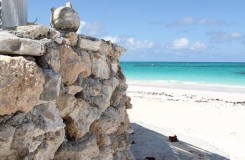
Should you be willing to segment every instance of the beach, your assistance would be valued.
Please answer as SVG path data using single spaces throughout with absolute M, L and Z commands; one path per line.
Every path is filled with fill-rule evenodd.
M 127 111 L 135 133 L 129 137 L 132 142 L 131 149 L 135 156 L 136 160 L 141 160 L 147 157 L 154 157 L 159 160 L 188 160 L 186 159 L 221 160 L 227 159 L 236 160 L 245 160 L 245 88 L 236 86 L 178 84 L 142 83 L 132 82 L 128 81 L 129 86 L 127 95 L 131 97 L 132 109 Z M 168 137 L 175 135 L 178 137 L 179 142 L 170 142 Z

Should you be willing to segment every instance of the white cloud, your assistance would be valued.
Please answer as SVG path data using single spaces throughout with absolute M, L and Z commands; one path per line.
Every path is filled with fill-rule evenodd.
M 127 48 L 132 50 L 139 49 L 150 49 L 154 47 L 155 43 L 151 41 L 145 40 L 138 40 L 133 37 L 125 36 L 121 36 L 118 35 L 114 36 L 107 36 L 103 37 L 103 39 L 108 40 L 109 40 L 113 43 L 117 43 Z
M 80 22 L 80 27 L 78 31 L 76 32 L 79 34 L 84 34 L 90 36 L 98 36 L 102 35 L 104 31 L 103 30 L 103 26 L 100 24 L 96 22 L 91 23 L 83 21 Z
M 194 50 L 195 51 L 200 50 L 204 50 L 208 47 L 206 45 L 198 41 L 197 41 L 190 46 L 190 50 Z
M 171 43 L 170 48 L 170 49 L 175 50 L 181 51 L 185 50 L 198 51 L 204 50 L 208 47 L 206 45 L 198 41 L 191 43 L 189 39 L 187 38 L 178 38 L 180 39 L 176 39 Z
M 223 21 L 219 20 L 211 20 L 198 18 L 190 17 L 186 17 L 182 18 L 168 24 L 167 26 L 170 27 L 177 27 L 186 26 L 193 25 L 208 26 L 217 26 L 227 24 Z
M 171 48 L 176 50 L 187 49 L 189 46 L 189 40 L 186 38 L 181 38 L 174 40 L 172 43 Z
M 240 41 L 244 39 L 245 37 L 243 33 L 239 32 L 233 32 L 227 33 L 229 32 L 225 32 L 219 31 L 221 32 L 210 32 L 206 34 L 209 36 L 210 36 L 211 41 L 218 42 L 222 42 L 233 41 L 235 40 Z

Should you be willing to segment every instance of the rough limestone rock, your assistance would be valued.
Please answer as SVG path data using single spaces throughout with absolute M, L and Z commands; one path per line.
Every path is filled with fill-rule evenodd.
M 65 134 L 64 128 L 65 126 L 60 117 L 59 112 L 55 106 L 55 103 L 51 103 L 39 105 L 35 107 L 32 111 L 27 114 L 18 113 L 7 119 L 6 124 L 0 124 L 0 139 L 5 139 L 5 141 L 1 141 L 0 144 L 1 147 L 0 152 L 1 159 L 53 159 L 56 151 L 61 144 L 64 140 Z
M 83 137 L 87 132 L 89 132 L 90 125 L 97 119 L 101 116 L 100 115 L 98 108 L 91 106 L 84 101 L 80 99 L 79 99 L 76 104 L 73 111 L 68 115 L 63 119 L 65 119 L 67 135 L 72 139 L 79 139 Z
M 85 67 L 83 72 L 81 73 L 84 78 L 86 78 L 90 76 L 92 72 L 92 64 L 89 53 L 85 51 L 82 51 L 77 54 L 81 57 L 81 61 L 84 63 Z
M 13 57 L 2 55 L 0 55 L 0 115 L 6 115 L 14 113 L 18 111 L 27 112 L 31 110 L 37 103 L 38 105 L 39 98 L 43 90 L 43 85 L 45 81 L 44 76 L 42 71 L 35 62 L 26 60 L 24 57 Z
M 40 66 L 42 66 L 42 68 L 48 69 L 52 68 L 56 73 L 59 73 L 61 66 L 60 58 L 60 54 L 59 50 L 58 50 L 56 45 L 53 43 L 49 46 L 47 46 L 47 49 L 43 56 L 38 57 L 37 61 Z
M 67 90 L 68 94 L 73 95 L 77 94 L 77 93 L 82 91 L 84 89 L 80 86 L 76 86 L 75 85 L 71 86 L 68 86 L 67 88 L 68 92 Z
M 49 29 L 46 27 L 39 25 L 20 26 L 12 30 L 4 31 L 0 31 L 0 160 L 18 159 L 31 160 L 66 160 L 70 159 L 75 160 L 131 160 L 129 149 L 128 134 L 132 132 L 126 108 L 127 109 L 131 108 L 130 98 L 127 95 L 127 88 L 126 79 L 122 72 L 118 58 L 126 50 L 110 42 L 91 37 L 89 37 L 75 33 L 79 26 L 80 21 L 77 14 L 70 6 L 55 9 L 52 16 L 52 21 L 54 28 Z
M 56 100 L 58 98 L 60 91 L 61 82 L 61 78 L 59 74 L 58 74 L 52 70 L 50 70 L 44 69 L 43 71 L 45 78 L 45 82 L 43 91 L 40 97 L 41 100 L 49 101 Z
M 42 42 L 25 38 L 20 38 L 8 32 L 0 32 L 0 54 L 15 55 L 24 55 L 39 56 L 43 55 L 44 51 L 45 51 L 44 46 L 44 45 Z
M 51 22 L 52 25 L 55 29 L 63 31 L 68 31 L 75 32 L 79 29 L 80 25 L 80 18 L 78 14 L 70 7 L 72 6 L 68 6 L 64 7 L 60 7 L 56 9 L 54 8 L 50 11 L 52 11 Z
M 16 32 L 20 34 L 25 36 L 27 38 L 35 39 L 39 39 L 43 37 L 47 37 L 49 30 L 47 27 L 40 25 L 30 25 L 26 26 L 20 26 L 16 27 Z
M 89 37 L 79 36 L 79 47 L 83 50 L 95 52 L 98 52 L 100 49 L 101 41 L 97 39 Z
M 62 77 L 64 83 L 68 85 L 69 85 L 75 82 L 78 76 L 84 69 L 85 68 L 84 63 L 82 63 L 81 59 L 78 55 L 78 54 L 74 52 L 72 48 L 69 46 L 64 45 L 60 47 L 60 56 L 61 66 L 60 73 Z
M 60 116 L 63 118 L 65 117 L 72 112 L 75 106 L 76 101 L 77 101 L 75 97 L 75 96 L 67 94 L 60 94 L 60 95 L 57 100 L 56 102 L 57 104 L 57 108 L 58 108 L 60 112 Z
M 97 78 L 105 79 L 109 79 L 111 73 L 110 70 L 109 66 L 106 61 L 106 57 L 105 55 L 101 55 L 97 53 L 96 55 L 96 53 L 92 55 L 92 74 Z
M 90 160 L 98 156 L 99 154 L 99 149 L 96 142 L 96 138 L 95 136 L 91 134 L 92 135 L 87 135 L 82 138 L 82 139 L 75 141 L 68 141 L 62 144 L 58 150 L 55 156 L 55 160 L 66 160 L 68 159 L 81 160 L 83 159 Z
M 78 40 L 78 35 L 74 32 L 70 32 L 64 36 L 69 40 L 70 45 L 75 46 L 77 44 Z

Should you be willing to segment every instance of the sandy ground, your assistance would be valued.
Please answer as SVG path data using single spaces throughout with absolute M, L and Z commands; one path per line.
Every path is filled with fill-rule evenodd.
M 168 87 L 149 85 L 143 85 L 129 84 L 128 94 L 132 99 L 133 109 L 129 110 L 129 116 L 136 134 L 130 135 L 130 140 L 136 144 L 132 144 L 131 149 L 135 156 L 136 160 L 143 160 L 147 157 L 154 157 L 160 160 L 187 160 L 191 159 L 216 160 L 223 160 L 227 159 L 236 160 L 245 160 L 245 90 L 238 88 L 221 88 L 214 90 L 206 87 L 200 88 L 193 86 L 183 87 Z M 167 136 L 172 136 L 176 134 L 180 142 L 170 143 Z

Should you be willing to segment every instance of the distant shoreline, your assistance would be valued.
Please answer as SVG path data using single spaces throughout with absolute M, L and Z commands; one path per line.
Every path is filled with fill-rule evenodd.
M 137 87 L 158 88 L 172 89 L 179 90 L 177 89 L 186 90 L 195 90 L 217 92 L 225 92 L 234 93 L 245 94 L 245 86 L 236 86 L 228 85 L 210 84 L 205 84 L 195 83 L 197 84 L 191 83 L 184 83 L 166 82 L 168 81 L 164 82 L 144 81 L 133 81 L 129 80 L 128 79 L 127 84 L 133 87 Z

